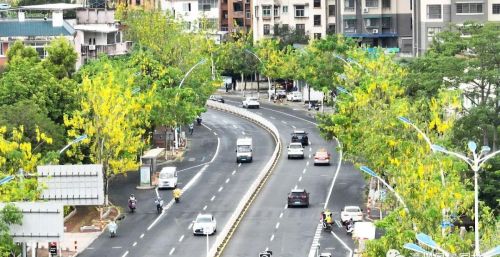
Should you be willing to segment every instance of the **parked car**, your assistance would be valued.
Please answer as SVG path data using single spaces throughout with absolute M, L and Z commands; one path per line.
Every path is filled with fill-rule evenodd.
M 287 151 L 288 159 L 295 158 L 299 158 L 303 159 L 304 157 L 304 149 L 301 143 L 297 142 L 293 143 L 289 143 L 291 144 L 287 147 Z
M 293 189 L 288 195 L 288 199 L 287 206 L 290 207 L 298 206 L 307 207 L 309 206 L 309 193 L 304 189 Z
M 326 149 L 322 148 L 317 151 L 316 152 L 314 156 L 314 165 L 330 165 L 330 153 L 327 152 Z
M 306 132 L 301 130 L 294 130 L 294 132 L 290 135 L 292 136 L 291 141 L 292 142 L 298 142 L 305 146 L 309 145 L 309 142 L 308 137 Z
M 246 108 L 257 108 L 257 110 L 260 106 L 260 104 L 257 98 L 255 97 L 247 97 L 242 103 L 243 107 Z
M 358 206 L 346 206 L 342 209 L 341 214 L 341 219 L 342 223 L 344 223 L 348 221 L 352 218 L 354 222 L 361 221 L 363 221 L 363 216 L 362 209 Z
M 298 102 L 302 101 L 303 97 L 302 99 L 302 93 L 297 91 L 292 92 L 288 93 L 287 97 L 287 101 L 300 101 Z
M 212 214 L 198 214 L 196 220 L 192 222 L 194 223 L 192 228 L 194 236 L 195 235 L 211 235 L 216 233 L 216 220 Z
M 8 4 L 4 3 L 0 3 L 0 10 L 3 9 L 9 9 L 12 7 Z
M 221 97 L 223 96 L 217 95 L 211 95 L 209 99 L 210 100 L 218 102 L 223 103 L 225 102 L 223 98 Z

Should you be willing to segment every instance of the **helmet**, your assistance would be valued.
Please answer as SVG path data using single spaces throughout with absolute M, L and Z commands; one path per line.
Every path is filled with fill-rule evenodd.
M 134 194 L 131 194 L 130 197 L 135 197 Z

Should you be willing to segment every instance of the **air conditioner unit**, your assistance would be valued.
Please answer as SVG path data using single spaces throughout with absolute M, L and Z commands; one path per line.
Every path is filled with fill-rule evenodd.
M 367 8 L 363 8 L 363 13 L 369 13 L 369 9 Z
M 96 46 L 94 45 L 89 45 L 89 50 L 93 51 L 96 50 Z
M 374 34 L 378 34 L 379 33 L 378 29 L 373 29 L 372 32 Z

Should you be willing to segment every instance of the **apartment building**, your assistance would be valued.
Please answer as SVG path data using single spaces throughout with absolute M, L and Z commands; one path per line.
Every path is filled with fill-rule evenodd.
M 220 4 L 219 0 L 161 0 L 161 9 L 164 11 L 170 11 L 176 19 L 182 20 L 185 24 L 185 29 L 188 31 L 195 31 L 201 27 L 208 28 L 214 31 L 220 30 L 219 18 L 220 12 L 219 4 Z
M 460 25 L 467 21 L 474 21 L 479 23 L 483 23 L 489 21 L 496 22 L 500 22 L 500 0 L 415 0 L 414 4 L 416 25 L 413 34 L 415 38 L 414 47 L 414 53 L 418 55 L 422 54 L 429 46 L 435 34 L 447 29 L 450 23 Z
M 252 24 L 252 0 L 221 0 L 220 11 L 221 9 L 220 18 L 220 31 L 236 32 L 238 30 L 242 30 L 247 32 L 251 30 Z
M 340 9 L 339 24 L 343 25 L 336 31 L 348 37 L 358 38 L 360 43 L 374 47 L 379 47 L 399 49 L 397 51 L 410 53 L 412 48 L 412 15 L 411 0 L 344 0 L 340 1 Z

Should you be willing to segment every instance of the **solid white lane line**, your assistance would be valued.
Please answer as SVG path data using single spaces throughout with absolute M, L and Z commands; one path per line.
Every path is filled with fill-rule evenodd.
M 270 239 L 270 241 L 273 241 L 275 236 L 273 233 Z
M 351 248 L 349 248 L 349 246 L 342 240 L 332 231 L 331 230 L 331 234 L 346 248 L 349 252 L 349 255 L 347 256 L 352 256 L 353 252 Z
M 132 246 L 135 247 L 137 245 L 137 241 L 135 241 Z
M 207 208 L 207 205 L 206 204 L 203 208 L 204 212 Z
M 219 152 L 220 143 L 220 139 L 221 138 L 217 137 L 217 146 L 216 151 L 214 155 L 210 161 L 210 163 L 212 163 L 218 154 Z
M 236 170 L 233 170 L 232 174 L 233 176 L 236 172 Z
M 122 256 L 122 257 L 126 257 L 129 253 L 128 249 Z
M 174 253 L 175 249 L 175 247 L 171 249 L 169 253 L 169 255 L 172 255 Z
M 216 197 L 214 194 L 210 200 L 211 201 L 213 201 Z
M 144 233 L 140 235 L 141 240 L 143 237 L 144 237 Z
M 221 192 L 223 189 L 222 185 L 218 190 L 218 192 Z
M 183 234 L 179 239 L 179 240 L 177 241 L 182 242 L 185 236 Z
M 303 177 L 301 175 L 298 180 L 300 182 L 301 181 Z
M 230 180 L 228 177 L 225 182 L 226 183 L 228 183 Z
M 277 222 L 276 227 L 275 225 L 275 229 L 278 229 L 280 224 L 280 222 Z
M 188 230 L 192 230 L 191 229 L 193 225 L 193 223 L 190 223 L 189 227 L 188 225 Z

